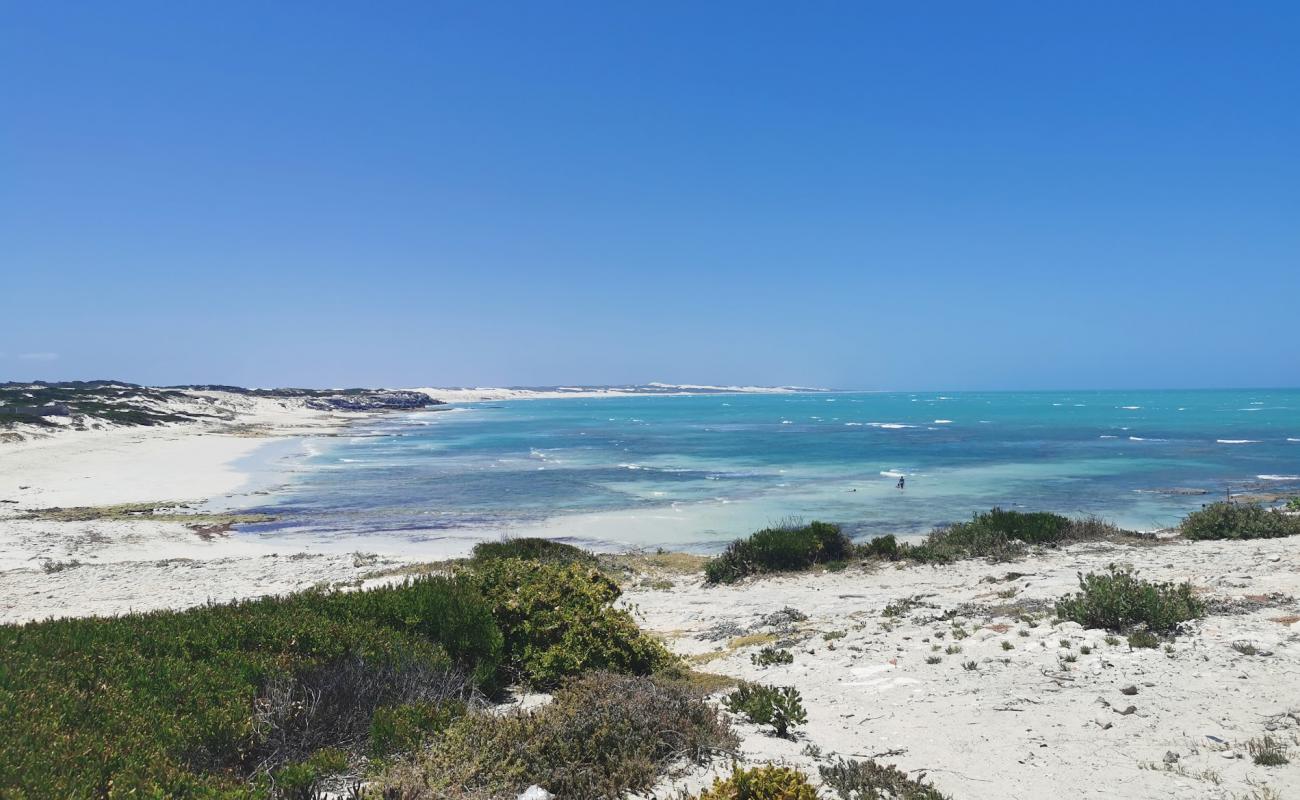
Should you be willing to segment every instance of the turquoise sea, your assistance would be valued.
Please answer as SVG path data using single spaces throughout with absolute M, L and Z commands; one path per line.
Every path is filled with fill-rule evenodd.
M 342 438 L 311 441 L 309 453 L 282 462 L 282 483 L 252 505 L 281 519 L 247 529 L 243 536 L 302 537 L 345 545 L 368 537 L 439 552 L 461 552 L 474 541 L 504 534 L 553 536 L 598 547 L 643 546 L 709 551 L 739 535 L 790 518 L 837 521 L 853 535 L 916 534 L 994 506 L 1101 516 L 1128 527 L 1147 530 L 1173 525 L 1187 512 L 1228 492 L 1300 492 L 1300 390 L 1158 391 L 947 393 L 830 393 L 620 397 L 475 403 L 392 416 L 357 426 Z

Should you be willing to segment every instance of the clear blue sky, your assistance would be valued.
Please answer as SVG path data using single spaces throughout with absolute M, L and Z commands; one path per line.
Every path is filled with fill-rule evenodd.
M 1300 3 L 1288 2 L 700 3 L 172 2 L 3 2 L 0 22 L 0 379 L 116 377 L 150 383 L 223 382 L 257 385 L 418 385 L 670 382 L 779 383 L 902 389 L 1262 386 L 1300 385 Z

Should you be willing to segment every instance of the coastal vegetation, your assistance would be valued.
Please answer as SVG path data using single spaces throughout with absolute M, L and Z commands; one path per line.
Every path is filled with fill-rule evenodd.
M 575 546 L 553 540 L 533 537 L 523 537 L 481 542 L 475 545 L 472 551 L 471 561 L 476 564 L 482 564 L 489 561 L 514 558 L 561 564 L 576 563 L 594 566 L 598 561 L 592 553 Z
M 856 546 L 838 526 L 822 522 L 785 525 L 761 530 L 746 538 L 733 541 L 724 552 L 705 563 L 705 577 L 710 584 L 733 583 L 752 574 L 804 570 L 820 565 L 834 570 L 850 559 L 873 561 L 907 561 L 926 564 L 945 564 L 974 557 L 1004 562 L 1023 556 L 1029 546 L 1056 546 L 1077 542 L 1134 535 L 1098 518 L 1076 520 L 1054 513 L 1010 511 L 997 508 L 973 516 L 971 520 L 933 529 L 919 544 L 899 543 L 893 534 L 876 537 Z
M 853 544 L 837 525 L 815 521 L 806 525 L 792 524 L 763 529 L 746 538 L 733 541 L 722 553 L 705 564 L 705 576 L 709 583 L 733 583 L 748 575 L 771 572 L 803 570 L 815 565 L 844 561 L 852 555 Z
M 313 779 L 323 762 L 312 755 L 333 748 L 360 754 L 371 749 L 377 710 L 409 706 L 423 713 L 432 728 L 443 718 L 436 708 L 461 703 L 498 685 L 504 640 L 483 597 L 463 579 L 427 577 L 389 588 L 340 594 L 310 593 L 173 612 L 50 621 L 0 627 L 0 728 L 7 732 L 0 753 L 0 794 L 17 797 L 116 797 L 145 796 L 274 797 L 282 778 L 292 783 Z
M 1129 533 L 1094 517 L 1078 521 L 1055 513 L 1011 511 L 995 508 L 987 512 L 977 514 L 969 521 L 935 529 L 918 545 L 906 543 L 893 547 L 896 557 L 924 563 L 946 563 L 969 558 L 985 558 L 998 561 L 1010 560 L 1022 556 L 1028 546 L 1057 546 L 1068 543 L 1125 535 Z
M 800 693 L 792 687 L 779 687 L 753 683 L 742 683 L 723 699 L 723 703 L 729 711 L 743 715 L 756 725 L 771 725 L 776 736 L 789 738 L 791 729 L 807 722 L 807 717 Z
M 715 779 L 712 785 L 698 796 L 697 800 L 817 800 L 817 793 L 805 774 L 793 768 L 773 765 L 763 765 L 748 769 L 737 766 L 729 777 Z
M 591 798 L 647 784 L 669 753 L 702 757 L 733 742 L 723 722 L 700 700 L 698 683 L 662 645 L 642 632 L 627 611 L 612 606 L 621 592 L 613 581 L 591 566 L 489 557 L 444 575 L 413 578 L 399 585 L 351 592 L 313 592 L 170 612 L 49 621 L 0 627 L 0 726 L 8 736 L 0 754 L 0 795 L 25 798 L 56 797 L 199 796 L 217 798 L 310 798 L 323 778 L 369 760 L 372 771 L 436 740 L 439 771 L 455 760 L 465 770 L 484 754 L 507 752 L 484 780 L 507 782 L 517 792 L 533 782 L 572 790 L 566 796 Z M 538 712 L 500 719 L 475 708 L 513 682 L 557 691 L 557 702 Z
M 544 691 L 558 686 L 564 678 L 597 669 L 646 675 L 673 667 L 677 660 L 661 644 L 641 631 L 628 611 L 612 606 L 622 592 L 614 581 L 596 569 L 577 563 L 561 564 L 508 558 L 486 560 L 462 572 L 466 580 L 480 591 L 504 637 L 504 667 L 512 679 Z
M 1224 502 L 1216 502 L 1190 514 L 1181 522 L 1180 531 L 1185 538 L 1196 540 L 1249 539 L 1276 538 L 1300 535 L 1300 517 L 1256 504 L 1243 504 Z
M 1154 583 L 1137 578 L 1133 571 L 1111 565 L 1105 574 L 1090 573 L 1079 576 L 1080 591 L 1056 601 L 1057 618 L 1075 622 L 1086 628 L 1102 628 L 1117 632 L 1130 631 L 1140 626 L 1148 633 L 1173 634 L 1182 623 L 1204 616 L 1205 604 L 1193 594 L 1191 584 Z
M 530 785 L 539 785 L 561 798 L 616 798 L 626 792 L 649 788 L 670 762 L 683 759 L 691 763 L 705 762 L 716 752 L 735 749 L 737 738 L 716 710 L 683 685 L 670 680 L 596 672 L 574 679 L 556 693 L 553 701 L 532 711 L 515 711 L 504 714 L 477 711 L 460 718 L 426 750 L 407 761 L 395 764 L 377 783 L 383 796 L 403 799 L 512 797 Z
M 870 759 L 864 761 L 839 759 L 836 763 L 818 768 L 823 785 L 833 790 L 843 800 L 948 800 L 946 796 L 930 785 L 908 778 L 907 774 L 891 765 L 882 765 Z

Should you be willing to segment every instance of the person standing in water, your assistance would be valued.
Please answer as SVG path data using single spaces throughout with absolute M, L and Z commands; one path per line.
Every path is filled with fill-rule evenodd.
M 897 485 L 898 490 L 903 490 L 905 486 L 905 477 L 900 475 Z

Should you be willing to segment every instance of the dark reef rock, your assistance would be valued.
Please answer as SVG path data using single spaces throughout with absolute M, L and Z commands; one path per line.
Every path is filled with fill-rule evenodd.
M 445 405 L 441 401 L 437 401 L 422 392 L 393 390 L 395 391 L 369 391 L 356 394 L 336 395 L 309 398 L 305 402 L 307 407 L 318 410 L 335 411 L 350 411 L 354 412 L 384 410 L 412 410 L 437 405 Z

